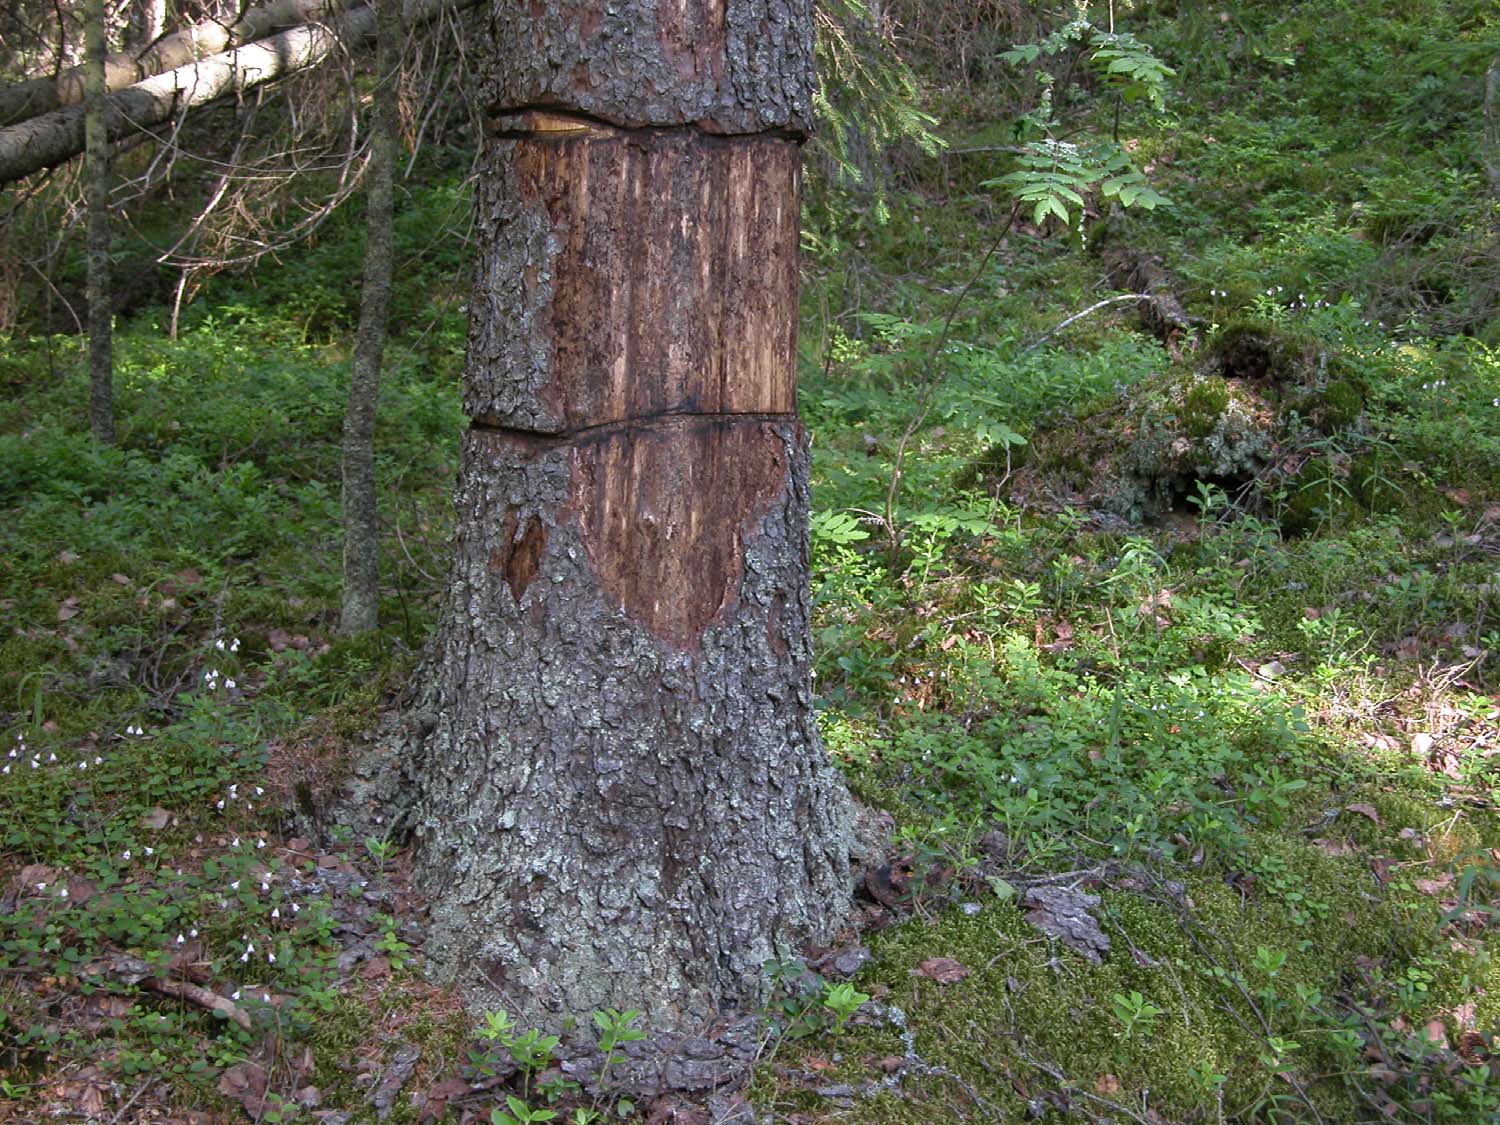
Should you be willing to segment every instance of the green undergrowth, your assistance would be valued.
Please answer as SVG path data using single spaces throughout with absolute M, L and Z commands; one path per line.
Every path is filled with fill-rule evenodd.
M 951 146 L 947 154 L 892 153 L 880 197 L 822 181 L 807 206 L 800 401 L 812 435 L 814 640 L 824 740 L 861 800 L 895 815 L 892 869 L 906 872 L 865 941 L 873 958 L 851 981 L 810 979 L 792 953 L 768 969 L 770 1039 L 751 1091 L 760 1106 L 794 1120 L 1478 1121 L 1499 1119 L 1497 974 L 1485 941 L 1500 901 L 1500 778 L 1494 766 L 1500 707 L 1500 372 L 1496 214 L 1477 155 L 1482 75 L 1497 28 L 1488 4 L 1117 5 L 1119 19 L 1178 73 L 1159 109 L 1079 70 L 1054 86 L 1063 119 L 1120 142 L 1173 205 L 1121 215 L 1091 196 L 1076 227 L 1012 210 L 1001 188 L 1038 111 L 1036 83 L 944 35 L 1040 40 L 1039 13 L 996 3 L 912 12 L 910 53 Z M 402 887 L 400 842 L 326 823 L 327 797 L 426 639 L 443 577 L 467 297 L 456 235 L 467 188 L 446 179 L 408 187 L 399 237 L 403 273 L 376 438 L 383 538 L 382 633 L 338 641 L 338 449 L 360 249 L 359 214 L 343 214 L 281 268 L 214 280 L 168 340 L 161 309 L 121 323 L 115 346 L 119 445 L 97 449 L 80 410 L 88 389 L 76 340 L 15 337 L 0 347 L 0 895 L 0 1093 L 34 1118 L 106 1089 L 110 1113 L 149 1078 L 163 1107 L 286 1122 L 334 1108 L 373 1117 L 369 1092 L 403 1043 L 421 1050 L 414 1090 L 455 1075 L 514 1118 L 570 1097 L 530 1029 L 478 1023 L 420 981 L 420 933 Z M 1158 335 L 1123 301 L 1105 261 L 1122 248 L 1156 254 L 1189 323 Z M 1076 889 L 1111 947 L 1100 962 L 1035 927 L 1027 894 L 1046 885 Z M 231 1002 L 247 1023 L 143 983 L 170 969 Z M 1152 504 L 1102 504 L 1088 488 L 1125 464 Z M 389 1119 L 415 1121 L 423 1111 L 405 1097 Z

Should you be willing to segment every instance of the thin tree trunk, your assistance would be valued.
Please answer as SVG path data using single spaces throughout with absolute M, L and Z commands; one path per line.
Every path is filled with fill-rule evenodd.
M 136 0 L 131 9 L 127 29 L 126 54 L 137 58 L 163 36 L 166 26 L 166 0 Z M 108 85 L 108 68 L 106 64 L 106 85 Z M 0 113 L 0 121 L 4 120 L 3 113 Z M 163 65 L 156 70 L 167 68 Z
M 91 429 L 95 440 L 105 445 L 114 441 L 112 362 L 112 308 L 109 261 L 111 242 L 109 211 L 110 173 L 110 143 L 106 133 L 104 100 L 105 16 L 104 0 L 89 0 L 85 11 L 86 127 L 86 286 Z
M 367 236 L 360 318 L 354 347 L 353 368 L 343 429 L 342 465 L 344 541 L 341 632 L 347 635 L 375 630 L 379 624 L 379 552 L 373 442 L 392 273 L 393 249 L 393 183 L 396 154 L 401 37 L 399 0 L 379 0 L 377 10 L 377 82 L 371 102 L 371 157 L 366 173 L 367 205 Z
M 1483 111 L 1483 130 L 1481 142 L 1481 152 L 1488 179 L 1490 194 L 1500 200 L 1500 53 L 1496 53 L 1486 72 Z
M 483 95 L 491 113 L 476 203 L 479 246 L 464 399 L 472 424 L 463 444 L 456 548 L 448 599 L 413 720 L 427 732 L 416 775 L 419 878 L 433 908 L 427 950 L 479 1007 L 502 1005 L 548 1025 L 604 1007 L 643 1009 L 655 1023 L 684 1026 L 763 997 L 765 962 L 833 932 L 848 908 L 848 794 L 820 745 L 810 691 L 806 438 L 795 412 L 800 146 L 811 112 L 811 14 L 806 0 L 730 0 L 724 5 L 684 5 L 658 0 L 594 0 L 526 6 L 492 0 L 493 45 Z

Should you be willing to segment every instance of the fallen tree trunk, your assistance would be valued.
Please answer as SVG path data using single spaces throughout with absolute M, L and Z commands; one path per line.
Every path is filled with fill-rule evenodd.
M 330 17 L 354 5 L 357 0 L 274 0 L 269 4 L 249 9 L 232 25 L 211 20 L 198 23 L 156 40 L 142 50 L 117 52 L 105 57 L 105 90 L 114 92 L 136 84 L 148 78 L 262 38 L 280 30 Z M 32 79 L 0 90 L 0 126 L 7 126 L 72 105 L 81 104 L 84 98 L 84 68 L 80 66 L 63 70 L 60 74 Z
M 274 36 L 167 71 L 113 93 L 108 100 L 106 124 L 110 141 L 165 123 L 187 109 L 247 91 L 318 64 L 343 43 L 365 45 L 374 41 L 376 20 L 373 8 L 361 5 L 328 24 L 298 26 Z M 0 186 L 77 156 L 84 148 L 84 115 L 82 106 L 69 106 L 0 130 Z M 475 0 L 408 0 L 406 11 L 407 27 L 426 24 L 444 13 L 472 6 Z

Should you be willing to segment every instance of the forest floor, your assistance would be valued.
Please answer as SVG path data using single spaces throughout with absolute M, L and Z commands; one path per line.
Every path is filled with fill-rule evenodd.
M 1172 205 L 1088 219 L 1089 239 L 1010 211 L 993 187 L 1011 130 L 981 74 L 923 70 L 950 149 L 938 157 L 897 154 L 884 202 L 820 189 L 809 204 L 801 403 L 813 436 L 815 644 L 823 736 L 861 801 L 892 816 L 889 861 L 865 873 L 858 930 L 816 964 L 772 965 L 757 1066 L 741 1090 L 676 1091 L 654 1098 L 578 1088 L 564 1041 L 470 1013 L 422 978 L 420 905 L 407 890 L 402 842 L 339 824 L 336 796 L 416 664 L 443 587 L 465 318 L 463 177 L 436 173 L 409 186 L 399 219 L 405 256 L 377 438 L 384 530 L 384 632 L 339 640 L 338 451 L 360 241 L 360 217 L 340 216 L 281 270 L 214 281 L 170 340 L 157 310 L 121 322 L 117 342 L 118 445 L 99 449 L 86 432 L 83 357 L 76 338 L 16 335 L 0 351 L 0 1023 L 0 1121 L 426 1121 L 587 1119 L 849 1121 L 1500 1121 L 1500 968 L 1487 946 L 1500 897 L 1500 213 L 1475 158 L 1481 66 L 1457 48 L 1495 34 L 1475 4 L 1422 2 L 1391 15 L 1337 3 L 1350 35 L 1328 38 L 1329 5 L 1255 4 L 1154 16 L 1137 29 L 1179 73 L 1163 114 L 1126 113 L 1133 156 Z M 1071 315 L 1149 284 L 1176 302 L 1182 322 L 1117 301 L 1059 329 Z

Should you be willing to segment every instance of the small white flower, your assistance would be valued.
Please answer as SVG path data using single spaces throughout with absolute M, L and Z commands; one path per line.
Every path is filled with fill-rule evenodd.
M 234 653 L 238 651 L 240 642 L 238 638 L 233 638 L 229 645 L 228 652 Z
M 270 885 L 268 881 L 262 881 L 260 885 L 261 892 L 268 892 L 270 888 Z
M 275 953 L 271 952 L 267 952 L 267 959 L 268 963 L 274 964 L 276 961 Z
M 261 796 L 264 792 L 263 788 L 259 786 L 255 786 L 254 791 L 256 796 Z
M 240 880 L 235 880 L 229 884 L 229 889 L 237 891 L 240 885 Z
M 237 849 L 240 845 L 240 840 L 238 836 L 237 836 L 232 839 L 230 846 Z
M 95 756 L 93 764 L 98 765 L 102 764 L 103 760 L 102 756 Z
M 233 690 L 237 687 L 235 679 L 230 678 L 225 679 L 225 686 L 227 690 Z
M 291 905 L 292 912 L 295 914 L 300 911 L 300 905 L 294 902 Z
M 221 638 L 214 641 L 214 648 L 221 651 L 225 650 L 225 643 Z
M 126 861 L 130 860 L 132 856 L 131 850 L 127 849 L 122 853 L 122 859 Z
M 231 995 L 231 999 L 236 1001 L 240 1000 L 241 996 L 241 991 L 237 989 Z
M 149 846 L 143 848 L 144 855 L 148 857 L 154 855 L 154 849 Z
M 47 884 L 46 882 L 39 882 L 35 884 L 37 891 L 45 891 Z
M 264 839 L 258 839 L 256 845 L 256 849 L 264 849 L 266 846 Z
M 67 888 L 63 887 L 59 892 L 59 898 L 65 899 L 69 897 L 69 893 Z
M 280 919 L 280 914 L 279 907 L 273 909 L 270 915 L 271 919 Z
M 49 753 L 47 760 L 50 763 L 54 763 L 58 760 L 55 753 Z
M 82 760 L 77 763 L 76 768 L 80 770 L 86 770 L 88 765 L 87 760 Z
M 216 802 L 216 808 L 221 811 L 225 808 L 225 801 L 221 799 Z
M 198 930 L 195 928 L 191 928 L 189 931 L 189 936 L 196 938 L 198 935 Z

